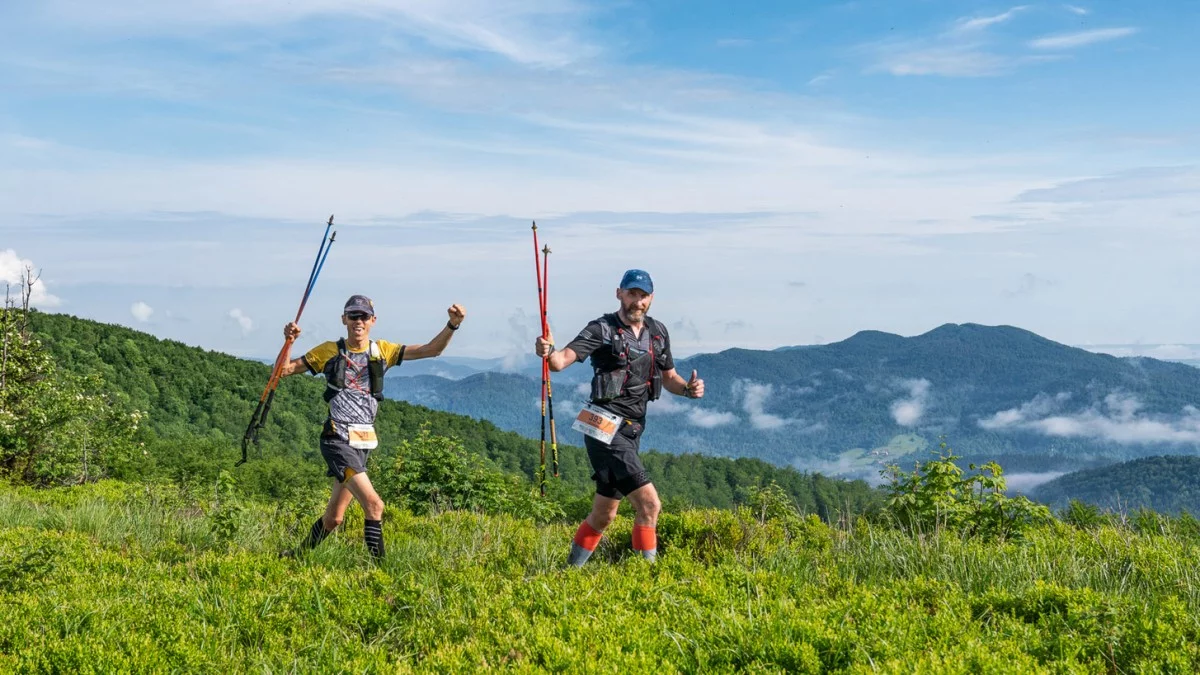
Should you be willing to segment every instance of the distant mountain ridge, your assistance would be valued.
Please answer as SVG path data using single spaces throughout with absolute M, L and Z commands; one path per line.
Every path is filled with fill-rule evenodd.
M 1124 513 L 1141 507 L 1164 513 L 1176 514 L 1185 511 L 1193 515 L 1200 514 L 1200 457 L 1188 456 L 1153 456 L 1118 464 L 1070 473 L 1041 485 L 1033 491 L 1032 496 L 1056 507 L 1063 507 L 1072 499 Z
M 1017 327 L 949 323 L 912 338 L 868 329 L 838 343 L 764 350 L 733 349 L 690 357 L 676 363 L 681 373 L 696 368 L 707 383 L 707 398 L 697 402 L 670 397 L 652 405 L 645 446 L 717 455 L 755 457 L 781 464 L 839 473 L 874 474 L 885 463 L 933 447 L 941 436 L 968 458 L 1003 458 L 1012 469 L 1028 471 L 1071 471 L 1086 461 L 1114 461 L 1154 454 L 1196 454 L 1200 445 L 1200 370 L 1186 365 L 1143 357 L 1121 358 L 1064 345 Z M 454 382 L 443 378 L 406 378 L 402 368 L 388 382 L 387 395 L 449 411 L 488 419 L 502 427 L 532 436 L 538 432 L 538 378 L 514 374 L 508 377 L 473 375 Z M 584 395 L 574 385 L 555 387 L 560 433 Z M 570 369 L 582 382 L 591 374 L 586 365 Z

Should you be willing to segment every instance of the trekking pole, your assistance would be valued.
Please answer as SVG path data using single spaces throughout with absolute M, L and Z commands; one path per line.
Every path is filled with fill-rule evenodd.
M 548 359 L 544 363 L 544 372 L 545 388 L 550 431 L 553 474 L 555 478 L 559 478 L 559 461 L 555 421 L 553 411 L 551 378 Z M 543 292 L 541 297 L 542 303 L 541 307 L 543 331 L 544 335 L 549 335 L 548 322 L 548 257 L 551 251 L 547 244 L 542 250 L 543 256 Z
M 540 495 L 544 497 L 546 490 L 546 433 L 547 411 L 547 393 L 549 378 L 548 357 L 544 357 L 542 366 L 541 397 L 541 434 L 539 450 L 540 461 L 537 473 Z M 538 289 L 538 305 L 539 311 L 542 315 L 542 336 L 544 340 L 548 338 L 544 316 L 544 296 L 542 272 L 539 255 L 536 220 L 532 225 L 535 260 L 535 271 Z
M 242 440 L 242 458 L 234 466 L 240 466 L 248 461 L 248 449 L 251 444 L 258 445 L 258 431 L 264 427 L 268 416 L 281 375 L 282 368 L 287 363 L 294 337 L 287 337 L 274 363 L 268 382 L 261 395 Z M 294 322 L 298 323 L 336 236 L 336 230 L 330 235 L 333 219 L 332 214 L 329 219 L 302 298 Z

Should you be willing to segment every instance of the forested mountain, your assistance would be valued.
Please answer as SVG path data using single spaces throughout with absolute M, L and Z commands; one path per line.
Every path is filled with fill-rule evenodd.
M 1146 508 L 1162 513 L 1178 513 L 1185 511 L 1193 515 L 1200 514 L 1200 457 L 1186 456 L 1154 456 L 1108 466 L 1070 473 L 1042 485 L 1033 491 L 1032 497 L 1055 506 L 1064 506 L 1072 499 L 1109 509 L 1123 511 Z
M 948 324 L 912 338 L 866 330 L 838 343 L 763 351 L 736 349 L 694 356 L 676 364 L 686 376 L 694 367 L 706 381 L 707 397 L 698 403 L 671 397 L 652 405 L 645 446 L 714 455 L 761 458 L 781 465 L 871 475 L 886 463 L 933 446 L 944 436 L 958 452 L 971 459 L 997 459 L 1011 471 L 1075 470 L 1087 462 L 1119 460 L 1153 454 L 1197 452 L 1200 438 L 1200 370 L 1186 365 L 1147 358 L 1119 358 L 1062 345 L 1016 327 Z M 486 372 L 461 379 L 390 377 L 388 396 L 494 421 L 499 426 L 529 435 L 537 433 L 536 378 Z M 582 397 L 573 384 L 555 389 L 559 419 L 567 419 L 576 411 Z M 571 375 L 591 373 L 586 365 L 575 365 Z
M 231 468 L 240 456 L 241 437 L 270 371 L 267 365 L 166 340 L 120 326 L 104 324 L 64 315 L 32 312 L 31 327 L 62 369 L 82 373 L 99 373 L 103 385 L 116 400 L 148 413 L 138 437 L 146 446 L 142 458 L 120 469 L 122 477 L 167 476 L 179 479 L 214 476 L 218 470 Z M 776 481 L 806 509 L 827 514 L 836 509 L 865 508 L 879 498 L 868 486 L 779 468 L 760 461 L 719 459 L 691 454 L 646 453 L 645 461 L 664 497 L 682 499 L 699 505 L 728 506 L 738 500 L 745 489 Z M 323 482 L 324 467 L 317 449 L 317 435 L 326 411 L 321 395 L 324 385 L 321 378 L 297 376 L 282 381 L 268 423 L 261 433 L 261 456 L 237 470 L 239 483 L 267 494 Z M 538 463 L 538 444 L 515 433 L 503 431 L 491 423 L 394 401 L 383 401 L 377 423 L 382 441 L 380 454 L 399 441 L 414 438 L 424 423 L 435 433 L 460 437 L 468 450 L 482 456 L 499 469 L 532 477 Z M 587 491 L 591 471 L 581 447 L 560 446 L 562 479 L 578 491 Z

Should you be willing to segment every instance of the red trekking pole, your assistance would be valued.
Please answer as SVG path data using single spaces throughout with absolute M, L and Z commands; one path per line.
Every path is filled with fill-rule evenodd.
M 552 469 L 554 477 L 559 478 L 559 460 L 557 444 L 556 429 L 554 418 L 551 379 L 548 358 L 543 361 L 543 376 L 549 421 L 551 444 Z M 543 256 L 543 272 L 542 276 L 544 289 L 541 298 L 541 304 L 543 335 L 549 337 L 548 318 L 548 257 L 551 251 L 547 244 L 542 250 Z
M 541 417 L 540 460 L 537 478 L 541 496 L 545 497 L 546 485 L 546 434 L 547 412 L 547 395 L 549 379 L 549 366 L 548 357 L 543 359 L 541 389 Z M 542 274 L 542 263 L 539 259 L 539 252 L 536 222 L 533 222 L 532 228 L 535 259 L 535 271 L 538 288 L 538 307 L 541 314 L 542 334 L 543 339 L 549 339 L 545 317 L 545 299 Z

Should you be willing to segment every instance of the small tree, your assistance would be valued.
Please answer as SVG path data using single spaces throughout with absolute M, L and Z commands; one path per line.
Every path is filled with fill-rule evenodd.
M 906 473 L 893 464 L 884 473 L 889 478 L 887 511 L 906 529 L 913 531 L 952 530 L 968 535 L 1003 539 L 1020 538 L 1029 527 L 1052 520 L 1049 509 L 1022 496 L 1010 497 L 1006 495 L 1006 484 L 1001 467 L 993 461 L 979 467 L 970 463 L 969 470 L 978 472 L 968 476 L 955 462 L 960 458 L 942 441 L 936 457 L 917 466 L 912 473 Z
M 96 376 L 86 377 L 59 370 L 50 353 L 29 331 L 30 299 L 37 278 L 28 268 L 23 276 L 18 300 L 13 299 L 9 290 L 0 320 L 0 474 L 28 483 L 45 485 L 80 482 L 102 477 L 111 463 L 129 457 L 134 451 L 133 438 L 142 414 L 125 410 L 103 395 L 92 393 L 102 388 Z

